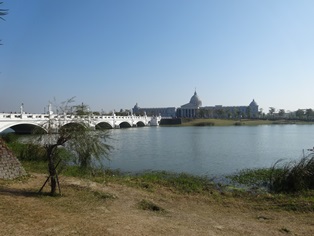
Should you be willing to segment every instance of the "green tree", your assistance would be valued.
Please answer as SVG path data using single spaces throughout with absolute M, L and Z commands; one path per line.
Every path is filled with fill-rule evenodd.
M 204 118 L 205 116 L 205 110 L 201 108 L 200 108 L 198 112 L 198 117 L 200 118 Z
M 215 116 L 216 114 L 216 118 L 223 118 L 223 117 L 225 113 L 225 111 L 221 108 L 216 109 L 214 111 Z
M 302 109 L 298 109 L 296 112 L 296 117 L 299 119 L 303 119 L 304 117 L 304 110 Z
M 50 115 L 47 123 L 43 125 L 43 129 L 47 130 L 47 134 L 39 134 L 34 137 L 34 142 L 44 148 L 47 162 L 48 162 L 48 168 L 50 183 L 51 188 L 50 193 L 51 195 L 55 195 L 58 182 L 58 178 L 56 170 L 56 164 L 58 159 L 63 158 L 57 155 L 60 148 L 65 148 L 74 154 L 74 162 L 79 164 L 82 167 L 90 167 L 93 160 L 97 160 L 101 161 L 102 158 L 108 158 L 108 154 L 111 148 L 111 146 L 105 143 L 109 136 L 106 130 L 98 130 L 96 131 L 91 129 L 86 121 L 86 116 L 82 115 L 77 116 L 71 120 L 67 120 L 66 115 L 63 116 L 64 120 L 60 116 Z M 72 100 L 70 99 L 59 108 L 64 114 L 70 113 L 73 108 L 68 105 Z
M 265 115 L 263 112 L 263 108 L 260 108 L 258 113 L 259 115 L 259 117 L 264 117 Z
M 90 110 L 89 106 L 83 103 L 80 105 L 73 106 L 71 109 L 71 113 L 72 112 L 75 114 L 80 116 L 85 115 L 89 115 L 91 113 Z
M 269 113 L 272 118 L 274 116 L 275 108 L 273 107 L 269 107 Z
M 251 117 L 251 107 L 248 106 L 246 109 L 246 117 L 250 119 Z
M 131 111 L 126 109 L 127 110 L 120 109 L 120 111 L 119 112 L 115 112 L 116 115 L 119 116 L 127 116 L 131 114 Z
M 314 111 L 311 109 L 306 109 L 305 114 L 308 120 L 309 120 L 313 119 L 314 115 Z
M 102 165 L 102 158 L 104 157 L 108 158 L 111 146 L 105 143 L 104 141 L 109 138 L 107 131 L 101 130 L 95 131 L 87 131 L 88 135 L 87 138 L 90 140 L 82 142 L 85 137 L 80 138 L 78 137 L 79 141 L 75 140 L 70 140 L 67 146 L 74 154 L 74 162 L 80 166 L 81 170 L 88 171 L 93 169 L 92 165 L 97 163 L 98 165 Z M 83 135 L 80 131 L 80 136 Z M 84 136 L 87 132 L 83 133 Z
M 241 112 L 236 106 L 233 110 L 233 113 L 235 117 L 236 118 L 240 120 L 241 120 L 242 116 L 241 118 Z
M 282 117 L 285 115 L 285 110 L 284 109 L 280 109 L 278 114 L 281 118 Z

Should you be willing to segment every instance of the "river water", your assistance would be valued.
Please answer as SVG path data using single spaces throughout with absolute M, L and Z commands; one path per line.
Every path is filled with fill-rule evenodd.
M 287 161 L 300 159 L 303 155 L 303 150 L 308 153 L 307 149 L 314 147 L 314 125 L 264 125 L 259 126 L 195 127 L 150 127 L 110 130 L 111 138 L 109 142 L 114 148 L 110 155 L 110 160 L 103 163 L 108 167 L 126 172 L 135 173 L 150 170 L 162 170 L 176 172 L 184 172 L 196 175 L 207 176 L 219 176 L 234 173 L 242 169 L 251 168 L 271 167 L 278 159 L 284 159 Z

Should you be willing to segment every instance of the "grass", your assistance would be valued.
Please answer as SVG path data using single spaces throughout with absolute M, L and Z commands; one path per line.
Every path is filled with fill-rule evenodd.
M 48 164 L 46 162 L 40 161 L 21 161 L 22 166 L 23 166 L 27 173 L 32 172 L 41 173 L 46 174 L 44 173 L 48 173 Z
M 133 176 L 129 176 L 127 179 L 128 183 L 134 186 L 136 186 L 152 191 L 156 190 L 160 186 L 162 186 L 172 190 L 173 191 L 181 193 L 206 193 L 215 188 L 215 184 L 212 181 L 205 177 L 194 176 L 189 174 L 183 173 L 175 173 L 163 171 L 153 171 L 151 172 L 146 172 Z
M 279 161 L 270 168 L 252 169 L 246 169 L 239 172 L 233 175 L 227 176 L 233 183 L 244 185 L 252 187 L 262 187 L 266 188 L 270 191 L 276 193 L 296 193 L 310 190 L 314 190 L 314 154 L 310 154 L 309 156 L 304 157 L 298 161 L 293 161 L 285 163 Z
M 159 171 L 145 172 L 138 174 L 134 175 L 124 174 L 118 170 L 102 169 L 94 169 L 93 173 L 87 171 L 83 171 L 77 166 L 67 166 L 63 169 L 57 171 L 62 175 L 88 179 L 100 183 L 113 182 L 117 183 L 126 184 L 130 186 L 137 187 L 151 191 L 155 191 L 161 186 L 165 187 L 179 193 L 204 193 L 209 191 L 215 188 L 215 184 L 211 180 L 206 177 L 201 177 L 192 175 L 185 173 L 175 173 L 163 171 Z M 22 163 L 26 171 L 28 172 L 47 173 L 47 165 L 45 162 L 23 161 Z
M 270 176 L 272 172 L 271 168 L 265 169 L 244 170 L 233 176 L 228 176 L 233 182 L 247 186 L 246 188 L 229 186 L 214 183 L 206 177 L 195 176 L 184 173 L 171 173 L 163 171 L 159 172 L 146 172 L 135 175 L 124 174 L 118 171 L 107 170 L 103 171 L 99 170 L 92 174 L 81 172 L 79 168 L 71 166 L 61 172 L 60 175 L 70 176 L 85 179 L 103 184 L 113 183 L 114 184 L 125 185 L 134 188 L 138 188 L 151 193 L 160 193 L 161 189 L 193 199 L 198 198 L 208 197 L 218 203 L 228 205 L 236 205 L 241 202 L 257 210 L 270 210 L 268 209 L 304 212 L 314 212 L 314 190 L 302 191 L 294 193 L 279 193 L 269 192 L 260 189 L 261 185 L 264 189 L 269 184 Z M 65 189 L 61 186 L 63 196 L 72 195 L 72 191 L 79 191 L 78 195 L 83 198 L 87 197 L 86 201 L 106 200 L 115 199 L 115 196 L 111 194 L 94 192 L 85 188 L 74 186 L 67 186 Z M 23 161 L 23 166 L 29 172 L 43 173 L 47 168 L 45 163 L 35 162 L 32 163 Z M 157 204 L 144 200 L 139 203 L 139 207 L 144 210 L 159 211 Z M 48 200 L 50 197 L 45 196 Z
M 268 125 L 289 124 L 313 124 L 313 122 L 309 122 L 290 120 L 283 120 L 285 119 L 277 120 L 256 119 L 240 119 L 242 120 L 236 119 L 182 119 L 182 124 L 178 126 L 240 126 L 244 125 L 247 126 Z
M 270 190 L 279 193 L 281 192 L 292 193 L 310 190 L 314 190 L 314 154 L 310 154 L 310 155 L 302 158 L 301 160 L 288 162 L 277 168 L 276 166 L 281 164 L 280 160 L 274 165 L 272 169 L 273 171 L 270 177 Z
M 274 170 L 271 168 L 259 168 L 255 169 L 245 169 L 240 171 L 235 174 L 227 176 L 225 176 L 233 182 L 231 183 L 252 187 L 262 187 L 264 188 L 269 186 L 270 178 L 271 175 Z
M 234 191 L 233 196 L 235 196 L 254 201 L 254 198 L 258 197 L 259 205 L 255 205 L 257 209 L 281 209 L 291 211 L 310 212 L 314 212 L 314 190 L 313 186 L 314 176 L 313 162 L 314 163 L 313 154 L 298 161 L 289 162 L 279 166 L 280 161 L 271 168 L 255 169 L 251 169 L 243 170 L 231 176 L 227 176 L 236 184 L 245 185 L 248 191 Z M 265 190 L 261 191 L 260 187 L 264 188 Z

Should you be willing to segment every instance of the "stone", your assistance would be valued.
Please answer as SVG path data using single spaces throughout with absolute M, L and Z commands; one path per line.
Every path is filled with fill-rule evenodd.
M 13 153 L 7 146 L 4 141 L 0 137 L 0 179 L 13 179 L 26 175 L 26 171 L 25 170 L 17 158 Z

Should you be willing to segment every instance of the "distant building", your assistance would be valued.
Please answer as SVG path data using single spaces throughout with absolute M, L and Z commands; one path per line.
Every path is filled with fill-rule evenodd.
M 210 106 L 206 106 L 202 107 L 202 102 L 198 96 L 196 90 L 191 98 L 189 103 L 183 105 L 177 109 L 177 116 L 184 118 L 254 118 L 258 117 L 258 106 L 254 99 L 248 106 L 224 106 L 220 105 Z
M 172 118 L 176 117 L 176 108 L 174 107 L 156 108 L 140 108 L 136 102 L 136 105 L 132 108 L 133 114 L 139 115 L 143 115 L 145 112 L 147 116 L 158 116 Z
M 199 116 L 199 112 L 201 105 L 202 107 L 202 102 L 199 98 L 196 92 L 196 90 L 194 94 L 191 98 L 190 101 L 190 102 L 181 106 L 177 111 L 178 118 L 179 117 L 183 117 L 194 118 Z
M 258 106 L 254 99 L 248 106 L 224 106 L 220 105 L 210 106 L 206 106 L 202 107 L 202 102 L 198 96 L 196 91 L 195 91 L 189 102 L 176 109 L 175 107 L 155 108 L 139 108 L 137 102 L 133 109 L 133 114 L 142 114 L 146 113 L 149 116 L 157 116 L 161 115 L 162 117 L 166 117 L 197 118 L 258 118 Z

